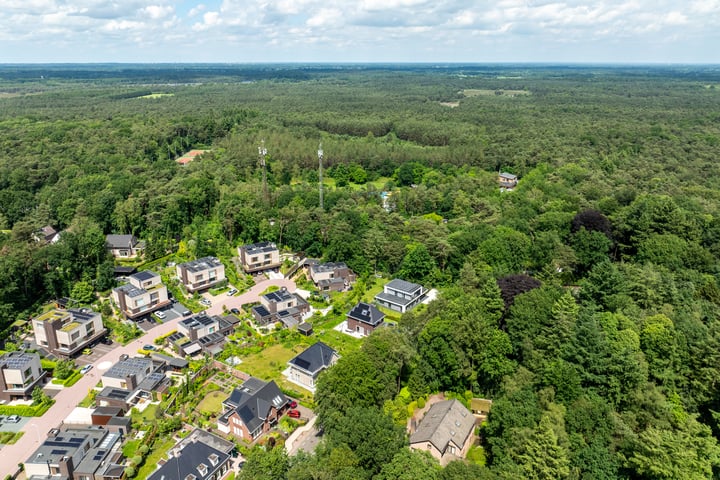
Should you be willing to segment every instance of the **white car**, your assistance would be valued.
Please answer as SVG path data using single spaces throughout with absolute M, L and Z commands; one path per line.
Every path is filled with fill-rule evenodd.
M 160 311 L 155 311 L 154 314 L 157 318 L 161 319 L 161 320 L 166 318 L 166 314 L 164 312 Z
M 227 293 L 228 296 L 232 296 L 239 292 L 238 291 L 238 290 L 234 288 L 231 288 Z
M 80 373 L 84 375 L 85 374 L 90 371 L 93 367 L 93 365 L 92 364 L 88 364 L 81 368 Z
M 203 298 L 200 302 L 201 304 L 207 306 L 211 306 L 212 304 L 210 300 Z

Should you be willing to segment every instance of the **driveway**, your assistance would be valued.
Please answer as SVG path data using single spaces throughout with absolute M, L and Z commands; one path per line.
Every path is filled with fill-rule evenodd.
M 175 330 L 181 317 L 163 323 L 154 325 L 151 331 L 125 346 L 119 346 L 98 359 L 94 364 L 94 368 L 72 387 L 60 391 L 55 397 L 56 402 L 42 417 L 30 419 L 22 428 L 25 433 L 16 444 L 4 446 L 0 455 L 0 477 L 16 472 L 18 462 L 24 462 L 38 446 L 49 430 L 58 426 L 97 383 L 104 372 L 119 360 L 120 355 L 126 354 L 133 357 L 144 344 L 153 344 L 154 339 Z M 222 314 L 222 306 L 225 305 L 229 308 L 238 307 L 245 303 L 252 303 L 258 301 L 259 294 L 271 286 L 285 287 L 290 291 L 295 291 L 295 285 L 293 281 L 283 279 L 265 281 L 257 284 L 247 292 L 237 297 L 226 297 L 208 310 L 208 314 Z

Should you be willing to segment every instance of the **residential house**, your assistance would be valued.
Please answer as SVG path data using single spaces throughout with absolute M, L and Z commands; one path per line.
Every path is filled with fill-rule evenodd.
M 226 336 L 231 334 L 234 329 L 234 324 L 218 316 L 209 316 L 203 312 L 191 317 L 184 319 L 178 323 L 178 330 L 173 338 L 167 338 L 171 342 L 176 342 L 181 339 L 181 343 L 177 344 L 180 348 L 175 349 L 180 355 L 193 355 L 200 352 L 207 353 L 211 355 L 215 355 L 221 352 L 226 342 Z M 188 341 L 183 340 L 184 337 Z
M 407 312 L 421 302 L 427 292 L 425 288 L 418 284 L 399 279 L 394 279 L 384 286 L 383 292 L 378 293 L 375 297 L 375 301 L 381 306 L 403 313 Z
M 52 429 L 48 436 L 24 463 L 24 476 L 29 479 L 86 480 L 122 478 L 124 458 L 121 447 L 122 435 L 99 426 L 90 426 L 83 428 L 69 428 L 65 430 Z
M 288 408 L 289 400 L 280 390 L 275 381 L 265 382 L 255 377 L 251 377 L 238 388 L 234 389 L 230 396 L 223 403 L 223 413 L 218 419 L 218 429 L 225 434 L 229 433 L 247 441 L 253 441 L 268 431 L 278 422 L 279 418 Z
M 348 266 L 342 262 L 332 262 L 328 263 L 321 263 L 310 265 L 309 269 L 310 278 L 320 291 L 342 291 L 351 285 L 355 280 L 356 276 Z
M 165 361 L 142 357 L 132 357 L 119 361 L 104 373 L 101 378 L 103 388 L 95 397 L 97 407 L 114 407 L 119 408 L 126 412 L 145 399 L 156 398 L 166 393 L 171 383 L 165 374 L 167 367 Z
M 206 290 L 226 280 L 225 272 L 225 268 L 222 262 L 216 257 L 205 257 L 192 261 L 183 263 L 176 265 L 176 273 L 181 282 L 189 293 Z
M 289 367 L 287 371 L 287 376 L 289 380 L 309 390 L 314 393 L 317 380 L 320 373 L 336 363 L 339 358 L 338 352 L 322 342 L 318 341 L 296 356 L 288 362 Z
M 384 325 L 385 314 L 373 305 L 363 302 L 359 302 L 353 307 L 347 315 L 347 329 L 353 332 L 357 332 L 363 336 L 367 336 L 376 329 Z
M 503 189 L 512 189 L 517 186 L 518 182 L 518 178 L 516 175 L 504 172 L 500 172 L 498 176 L 498 182 L 502 190 Z
M 32 323 L 36 343 L 55 355 L 68 358 L 77 353 L 105 335 L 107 331 L 103 324 L 101 314 L 86 308 L 65 310 L 56 308 L 34 318 Z
M 289 328 L 297 325 L 302 322 L 304 315 L 310 311 L 310 306 L 303 298 L 296 294 L 288 292 L 286 288 L 282 287 L 281 289 L 267 294 L 260 297 L 260 305 L 256 306 L 251 309 L 253 315 L 258 325 L 262 326 L 277 322 L 282 322 Z
M 241 265 L 246 273 L 256 273 L 275 268 L 279 268 L 281 264 L 280 251 L 274 242 L 260 242 L 254 244 L 244 245 L 238 248 Z
M 170 304 L 167 288 L 162 282 L 160 275 L 151 271 L 142 271 L 128 277 L 128 283 L 119 287 L 114 288 L 112 293 L 114 301 L 118 306 L 125 317 L 129 319 L 136 319 L 142 316 L 147 315 Z
M 202 430 L 196 429 L 170 449 L 167 460 L 159 462 L 159 468 L 148 476 L 148 480 L 222 480 L 232 469 L 232 455 L 235 445 L 217 436 Z
M 53 244 L 58 243 L 60 239 L 61 233 L 56 231 L 52 226 L 47 225 L 39 229 L 39 230 L 32 234 L 33 239 L 38 243 L 49 244 Z
M 427 451 L 444 466 L 451 461 L 464 458 L 474 441 L 475 418 L 469 410 L 456 399 L 437 402 L 432 405 L 421 420 L 414 432 L 410 432 L 410 448 Z
M 114 234 L 108 234 L 106 237 L 106 248 L 114 258 L 129 259 L 135 258 L 142 255 L 145 246 L 144 242 L 140 242 L 134 235 Z
M 31 400 L 33 390 L 37 387 L 42 387 L 47 373 L 41 367 L 40 357 L 37 353 L 9 352 L 0 356 L 0 400 L 9 401 L 18 399 Z

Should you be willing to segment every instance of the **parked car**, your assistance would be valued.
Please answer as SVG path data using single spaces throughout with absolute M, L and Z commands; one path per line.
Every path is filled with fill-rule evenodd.
M 93 367 L 93 365 L 92 364 L 88 364 L 81 368 L 80 373 L 84 375 L 85 374 L 90 371 Z
M 5 421 L 7 423 L 18 423 L 21 419 L 21 417 L 17 415 L 11 415 L 7 417 Z
M 231 308 L 230 311 L 231 313 L 236 315 L 240 314 L 240 310 L 237 308 Z
M 156 348 L 152 345 L 147 344 L 143 346 L 143 350 L 152 351 L 156 350 Z
M 288 416 L 292 418 L 299 418 L 301 417 L 301 413 L 297 410 L 289 410 L 288 412 Z
M 112 345 L 113 342 L 111 338 L 106 336 L 107 337 L 103 337 L 102 341 L 100 342 L 106 345 Z
M 289 406 L 292 410 L 293 409 L 297 408 L 298 404 L 297 401 L 293 400 L 291 402 L 290 400 Z
M 180 313 L 184 316 L 188 316 L 192 314 L 192 313 L 189 309 L 185 309 Z
M 155 311 L 154 314 L 156 317 L 162 320 L 163 320 L 166 318 L 166 314 L 164 312 L 160 311 Z
M 239 292 L 238 291 L 238 290 L 234 288 L 231 288 L 227 293 L 228 296 L 232 296 Z
M 210 300 L 203 298 L 200 302 L 201 304 L 207 306 L 211 306 L 212 304 Z
M 93 352 L 91 348 L 85 348 L 82 352 L 83 355 L 92 355 Z

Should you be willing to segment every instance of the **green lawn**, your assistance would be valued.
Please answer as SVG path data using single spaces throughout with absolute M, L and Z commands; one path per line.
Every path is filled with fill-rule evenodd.
M 0 432 L 0 444 L 10 445 L 14 444 L 23 436 L 24 432 L 20 431 L 21 432 Z
M 296 345 L 291 349 L 286 347 L 281 344 L 277 344 L 264 349 L 259 353 L 250 355 L 242 358 L 242 364 L 238 367 L 243 371 L 261 379 L 277 379 L 281 378 L 281 373 L 287 366 L 288 361 L 306 348 L 304 345 Z
M 211 415 L 214 415 L 222 412 L 222 402 L 228 398 L 228 394 L 221 391 L 214 391 L 208 393 L 205 397 L 198 405 L 196 408 L 198 412 L 203 413 L 207 413 Z
M 151 451 L 150 451 L 143 464 L 139 469 L 135 478 L 142 479 L 147 478 L 157 467 L 158 463 L 174 445 L 176 441 L 171 437 L 164 439 L 160 438 L 157 439 Z
M 340 353 L 341 355 L 346 354 L 351 351 L 358 350 L 362 344 L 362 340 L 332 329 L 328 329 L 321 332 L 316 332 L 315 336 L 318 340 L 322 341 Z

